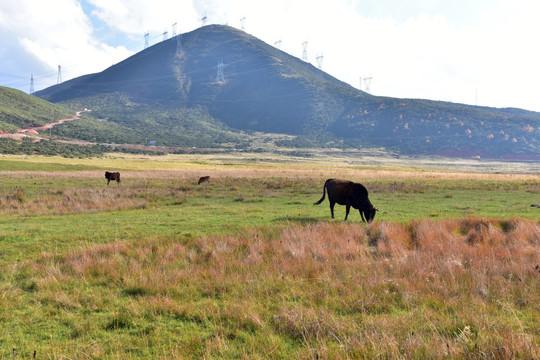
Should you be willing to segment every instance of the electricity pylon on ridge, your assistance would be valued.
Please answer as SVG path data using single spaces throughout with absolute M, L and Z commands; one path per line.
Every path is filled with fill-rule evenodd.
M 320 69 L 322 69 L 322 65 L 323 59 L 324 58 L 323 54 L 319 54 L 321 55 L 317 55 L 316 58 L 319 70 Z
M 144 49 L 148 48 L 149 44 L 149 32 L 146 32 L 144 35 L 145 41 L 144 45 Z
M 308 59 L 307 50 L 308 41 L 304 41 L 303 43 L 302 41 L 303 51 L 302 56 L 302 60 L 306 61 L 307 63 Z
M 225 83 L 224 70 L 225 65 L 224 65 L 222 60 L 221 59 L 218 63 L 217 68 L 216 82 L 219 83 Z
M 33 94 L 34 92 L 34 85 L 33 74 L 31 74 L 30 89 L 29 94 Z
M 208 18 L 207 17 L 206 12 L 205 12 L 203 17 L 201 18 L 202 26 L 205 26 L 207 23 Z
M 372 76 L 368 76 L 370 77 L 365 77 L 363 78 L 365 87 L 365 91 L 368 92 L 370 91 L 370 86 L 372 78 Z
M 182 42 L 181 35 L 182 34 L 180 34 L 176 36 L 177 46 L 176 51 L 176 55 L 177 55 L 183 52 L 182 47 L 181 40 Z
M 246 17 L 242 17 L 240 20 L 241 24 L 241 30 L 245 32 L 245 23 Z
M 57 80 L 57 84 L 63 83 L 62 82 L 61 67 L 61 65 L 58 65 L 58 71 Z

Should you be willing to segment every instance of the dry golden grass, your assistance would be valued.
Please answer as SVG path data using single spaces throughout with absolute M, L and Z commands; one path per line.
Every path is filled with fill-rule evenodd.
M 0 191 L 0 213 L 12 215 L 33 215 L 58 214 L 63 215 L 67 214 L 88 213 L 126 209 L 144 208 L 152 200 L 167 198 L 174 198 L 176 203 L 184 202 L 186 195 L 185 188 L 176 186 L 166 188 L 152 187 L 144 180 L 135 180 L 127 186 L 119 186 L 114 183 L 110 186 L 98 187 L 84 187 L 54 188 L 41 190 L 31 196 L 27 195 L 27 192 L 23 186 L 17 186 L 12 189 Z
M 323 168 L 319 169 L 311 168 L 284 168 L 266 167 L 258 164 L 257 168 L 243 167 L 230 167 L 211 166 L 198 169 L 160 170 L 122 171 L 122 181 L 129 181 L 133 179 L 197 179 L 201 176 L 242 178 L 267 177 L 320 178 L 353 178 L 371 180 L 394 178 L 395 179 L 418 179 L 469 180 L 516 181 L 539 180 L 539 176 L 535 174 L 503 174 L 433 171 L 407 171 L 389 170 L 339 169 Z M 102 172 L 96 171 L 65 171 L 52 173 L 45 171 L 0 171 L 0 176 L 8 176 L 16 178 L 25 178 L 30 176 L 41 177 L 68 178 L 103 178 Z
M 162 324 L 179 319 L 212 336 L 194 334 L 205 338 L 196 344 L 201 356 L 207 358 L 227 357 L 262 358 L 271 353 L 272 358 L 303 359 L 307 358 L 366 359 L 377 357 L 392 359 L 415 358 L 444 359 L 505 359 L 512 358 L 535 359 L 540 357 L 540 269 L 540 227 L 537 222 L 514 219 L 502 222 L 477 217 L 458 220 L 431 221 L 425 220 L 404 224 L 377 222 L 367 226 L 344 223 L 318 223 L 305 226 L 293 225 L 280 230 L 262 229 L 249 231 L 241 236 L 210 236 L 181 242 L 150 239 L 136 243 L 117 243 L 95 246 L 63 256 L 44 255 L 40 260 L 15 267 L 14 278 L 23 278 L 22 274 L 33 274 L 26 280 L 35 283 L 35 298 L 43 304 L 46 298 L 79 317 L 89 308 L 112 312 L 112 320 L 88 326 L 90 332 L 100 329 L 135 328 L 148 321 Z M 165 325 L 158 332 L 164 339 L 149 339 L 161 351 L 169 351 L 170 359 L 194 358 L 191 347 L 194 339 L 181 336 L 173 349 L 165 339 L 170 336 Z M 113 296 L 119 308 L 105 309 Z M 57 292 L 59 284 L 72 284 L 73 288 Z

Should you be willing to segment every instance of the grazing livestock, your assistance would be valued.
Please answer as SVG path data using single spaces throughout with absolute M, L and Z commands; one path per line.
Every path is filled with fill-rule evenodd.
M 119 183 L 121 182 L 120 177 L 120 173 L 118 172 L 112 172 L 106 171 L 105 173 L 105 177 L 107 180 L 107 185 L 109 185 L 110 181 L 117 181 L 117 183 Z
M 202 176 L 204 177 L 200 177 L 198 181 L 198 185 L 199 185 L 205 182 L 208 182 L 210 178 L 210 176 Z
M 351 206 L 359 211 L 363 221 L 372 222 L 378 209 L 373 206 L 368 198 L 368 190 L 361 184 L 345 180 L 333 179 L 328 179 L 324 185 L 322 198 L 313 205 L 317 205 L 323 202 L 327 191 L 328 195 L 332 218 L 334 218 L 334 205 L 337 204 L 346 206 L 346 211 L 345 220 L 347 220 L 350 209 Z

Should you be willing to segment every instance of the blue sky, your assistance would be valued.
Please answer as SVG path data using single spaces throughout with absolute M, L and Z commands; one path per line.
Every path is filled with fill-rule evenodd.
M 369 91 L 375 95 L 408 98 L 422 98 L 498 107 L 517 107 L 540 112 L 540 103 L 537 90 L 540 79 L 540 50 L 536 38 L 540 31 L 540 2 L 535 0 L 254 0 L 18 0 L 0 0 L 0 85 L 29 91 L 31 73 L 34 78 L 34 89 L 38 90 L 56 84 L 58 64 L 62 66 L 63 81 L 82 75 L 101 71 L 143 49 L 145 32 L 150 32 L 150 45 L 162 41 L 164 30 L 171 36 L 173 23 L 177 23 L 177 32 L 188 32 L 202 26 L 201 18 L 206 13 L 209 24 L 226 24 L 239 28 L 244 17 L 245 31 L 272 45 L 279 41 L 281 49 L 297 57 L 302 57 L 302 43 L 307 41 L 308 61 L 317 66 L 316 57 L 322 55 L 322 70 L 358 88 L 366 89 L 366 83 L 359 78 L 371 78 Z

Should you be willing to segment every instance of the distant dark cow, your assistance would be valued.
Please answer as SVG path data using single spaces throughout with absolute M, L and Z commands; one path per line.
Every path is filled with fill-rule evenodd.
M 334 205 L 337 204 L 346 206 L 346 211 L 345 220 L 347 220 L 350 209 L 351 206 L 359 211 L 363 221 L 372 222 L 378 209 L 373 206 L 368 198 L 368 190 L 361 184 L 345 180 L 333 179 L 328 179 L 324 185 L 322 198 L 313 205 L 317 205 L 323 202 L 327 191 L 328 195 L 332 218 L 334 218 Z
M 203 184 L 201 183 L 208 182 L 210 180 L 210 176 L 202 176 L 204 177 L 200 177 L 198 181 L 198 185 Z
M 119 183 L 121 182 L 120 177 L 120 173 L 118 172 L 110 172 L 106 171 L 105 173 L 105 177 L 107 180 L 107 185 L 109 185 L 110 181 L 117 181 L 117 183 Z

